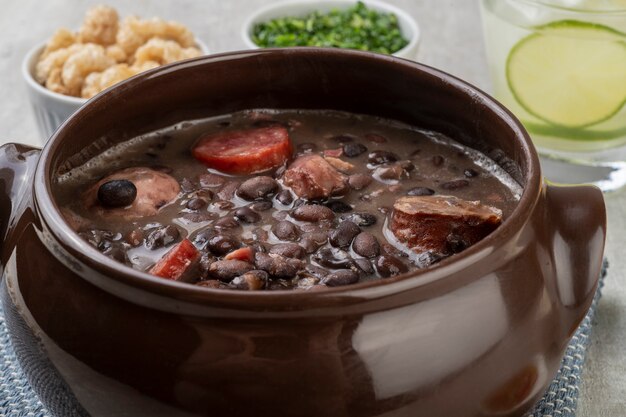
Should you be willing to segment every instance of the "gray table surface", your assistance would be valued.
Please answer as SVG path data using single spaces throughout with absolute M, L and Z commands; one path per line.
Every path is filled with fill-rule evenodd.
M 609 219 L 609 230 L 606 253 L 611 263 L 609 274 L 598 311 L 591 344 L 583 376 L 578 417 L 616 417 L 626 415 L 626 256 L 622 255 L 626 246 L 626 189 L 606 196 Z M 11 141 L 34 144 L 41 144 L 27 100 L 20 72 L 21 60 L 28 49 L 47 38 L 57 27 L 77 28 L 80 24 L 84 10 L 99 1 L 55 0 L 0 0 L 0 143 Z M 489 91 L 490 86 L 487 74 L 478 3 L 472 0 L 388 0 L 414 16 L 419 22 L 422 32 L 419 61 L 444 70 Z M 117 8 L 121 15 L 160 16 L 184 22 L 206 43 L 213 53 L 245 48 L 240 36 L 240 27 L 249 12 L 269 2 L 261 0 L 137 0 L 133 1 L 107 0 L 107 3 Z

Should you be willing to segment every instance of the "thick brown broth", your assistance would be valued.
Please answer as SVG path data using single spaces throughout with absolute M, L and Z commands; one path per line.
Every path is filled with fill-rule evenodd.
M 355 213 L 368 213 L 368 219 L 375 217 L 375 224 L 360 226 L 361 231 L 370 232 L 380 242 L 380 256 L 367 258 L 356 254 L 350 245 L 339 248 L 327 241 L 313 252 L 305 255 L 293 278 L 264 277 L 262 289 L 321 288 L 325 275 L 339 269 L 357 271 L 360 282 L 427 266 L 441 257 L 418 257 L 395 239 L 386 227 L 390 213 L 398 197 L 433 190 L 435 195 L 452 196 L 501 209 L 503 221 L 510 216 L 521 196 L 521 187 L 490 159 L 437 133 L 425 131 L 394 121 L 334 111 L 253 110 L 201 120 L 185 121 L 169 128 L 147 134 L 115 147 L 85 164 L 59 177 L 55 185 L 55 195 L 60 206 L 80 220 L 74 223 L 81 235 L 107 255 L 139 270 L 147 271 L 177 242 L 187 236 L 204 255 L 199 268 L 184 280 L 216 288 L 250 288 L 239 281 L 215 280 L 205 274 L 209 264 L 224 257 L 204 246 L 207 237 L 222 235 L 232 240 L 234 245 L 250 246 L 257 252 L 269 251 L 272 245 L 292 241 L 306 247 L 312 238 L 319 243 Z M 290 214 L 294 208 L 311 202 L 289 193 L 294 201 L 284 205 L 275 197 L 253 203 L 231 194 L 244 180 L 260 175 L 270 175 L 278 180 L 282 189 L 287 189 L 282 181 L 283 166 L 268 173 L 237 176 L 227 175 L 211 169 L 192 157 L 190 150 L 199 137 L 211 132 L 229 131 L 276 124 L 287 126 L 295 155 L 320 153 L 330 157 L 342 149 L 340 160 L 354 165 L 347 174 L 371 176 L 372 182 L 358 191 L 351 186 L 346 194 L 319 201 L 335 211 L 335 218 L 329 222 L 311 222 L 295 220 Z M 181 191 L 176 200 L 162 207 L 156 215 L 132 219 L 109 216 L 85 206 L 83 197 L 90 186 L 113 172 L 128 167 L 152 167 L 173 176 L 181 185 Z M 281 240 L 272 231 L 273 224 L 284 219 L 300 228 L 299 237 Z M 405 169 L 400 171 L 388 170 L 398 162 L 377 165 L 371 154 L 378 151 L 392 152 Z M 252 223 L 232 219 L 234 212 L 243 207 L 250 207 L 258 218 Z M 405 266 L 399 270 L 379 265 L 379 258 L 389 256 Z M 175 226 L 160 234 L 170 237 L 148 244 L 149 235 L 166 226 Z M 323 261 L 325 254 L 333 258 L 331 263 Z M 348 156 L 363 150 L 363 145 L 367 150 L 357 156 Z M 353 176 L 357 189 L 362 185 Z M 233 227 L 217 227 L 220 222 Z

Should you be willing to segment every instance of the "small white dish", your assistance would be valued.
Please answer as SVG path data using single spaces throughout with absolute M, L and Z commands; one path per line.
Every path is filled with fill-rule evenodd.
M 246 46 L 251 49 L 256 49 L 260 48 L 252 39 L 253 30 L 255 25 L 259 23 L 282 17 L 294 17 L 303 16 L 314 11 L 318 11 L 323 13 L 336 9 L 341 9 L 349 7 L 356 4 L 356 0 L 287 0 L 289 1 L 274 3 L 263 7 L 247 18 L 243 26 L 241 35 Z M 412 60 L 416 59 L 420 37 L 420 32 L 418 24 L 413 17 L 406 12 L 392 5 L 380 1 L 372 0 L 363 0 L 363 3 L 368 7 L 375 10 L 395 14 L 397 17 L 400 30 L 402 34 L 409 42 L 406 46 L 393 54 L 393 56 Z
M 41 145 L 45 142 L 67 118 L 89 100 L 87 99 L 65 95 L 51 91 L 36 81 L 34 77 L 35 68 L 39 57 L 45 47 L 44 43 L 31 49 L 26 55 L 22 63 L 22 75 L 26 83 L 29 100 L 31 104 L 38 128 L 41 135 Z M 203 55 L 207 55 L 209 51 L 206 45 L 201 41 L 196 38 L 196 43 Z

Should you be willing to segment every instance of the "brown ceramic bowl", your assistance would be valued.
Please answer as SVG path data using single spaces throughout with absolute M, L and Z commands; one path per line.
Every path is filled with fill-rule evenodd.
M 555 374 L 567 343 L 591 303 L 600 269 L 606 228 L 603 198 L 598 189 L 589 186 L 559 187 L 543 183 L 537 155 L 520 123 L 498 103 L 474 87 L 437 70 L 406 60 L 360 52 L 309 48 L 229 53 L 170 65 L 133 78 L 91 100 L 58 130 L 42 151 L 6 144 L 0 154 L 1 261 L 4 272 L 2 300 L 14 346 L 28 377 L 45 404 L 58 416 L 328 416 L 520 416 L 537 400 Z M 467 250 L 426 269 L 393 278 L 320 292 L 243 292 L 206 289 L 152 277 L 109 260 L 79 238 L 64 221 L 50 192 L 51 179 L 62 165 L 77 162 L 132 136 L 188 118 L 256 108 L 326 108 L 377 115 L 440 131 L 493 157 L 525 187 L 516 211 L 497 231 Z

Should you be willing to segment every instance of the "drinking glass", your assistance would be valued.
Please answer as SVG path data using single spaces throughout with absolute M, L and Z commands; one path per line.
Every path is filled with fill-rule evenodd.
M 493 80 L 494 95 L 520 119 L 529 132 L 541 156 L 545 175 L 550 180 L 568 183 L 593 182 L 606 191 L 618 189 L 626 184 L 626 0 L 480 0 L 489 69 Z

